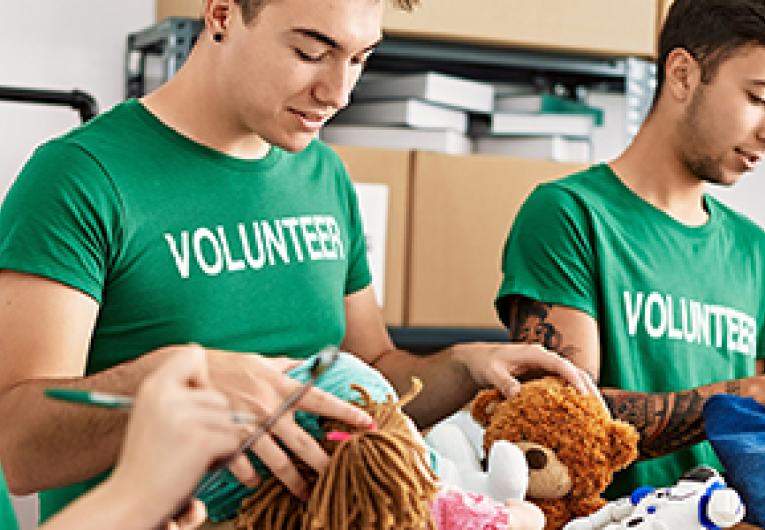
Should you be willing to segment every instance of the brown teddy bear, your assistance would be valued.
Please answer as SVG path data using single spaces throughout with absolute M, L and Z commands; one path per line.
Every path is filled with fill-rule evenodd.
M 484 429 L 484 446 L 487 455 L 494 441 L 507 440 L 519 446 L 525 453 L 529 469 L 529 482 L 526 498 L 541 508 L 546 518 L 545 530 L 557 530 L 576 517 L 588 516 L 607 503 L 600 495 L 612 480 L 614 472 L 624 468 L 636 459 L 639 436 L 633 425 L 611 418 L 595 395 L 582 395 L 558 378 L 547 377 L 542 379 L 525 383 L 518 395 L 506 400 L 498 390 L 486 390 L 478 394 L 471 407 L 471 414 Z

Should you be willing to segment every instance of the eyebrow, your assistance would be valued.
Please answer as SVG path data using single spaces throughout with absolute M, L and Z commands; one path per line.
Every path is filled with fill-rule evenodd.
M 298 34 L 315 40 L 335 49 L 342 51 L 345 50 L 343 46 L 335 40 L 325 34 L 315 30 L 304 28 L 297 28 L 292 31 Z M 378 39 L 376 42 L 362 50 L 363 53 L 371 52 L 379 45 L 382 39 Z

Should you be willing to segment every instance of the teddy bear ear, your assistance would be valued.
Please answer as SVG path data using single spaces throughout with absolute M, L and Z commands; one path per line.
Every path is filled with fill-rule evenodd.
M 479 392 L 471 404 L 470 411 L 472 416 L 475 421 L 485 428 L 489 424 L 498 403 L 504 400 L 504 397 L 498 389 L 488 389 Z
M 637 459 L 638 455 L 639 434 L 632 425 L 620 420 L 613 420 L 610 427 L 611 449 L 611 461 L 614 466 L 614 470 L 618 470 L 624 468 Z

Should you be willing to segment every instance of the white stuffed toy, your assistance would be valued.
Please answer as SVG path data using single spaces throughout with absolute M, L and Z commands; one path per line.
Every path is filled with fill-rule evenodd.
M 462 488 L 467 491 L 483 495 L 502 505 L 509 499 L 523 500 L 527 491 L 529 473 L 524 453 L 513 443 L 502 441 L 494 445 L 488 459 L 488 471 L 483 472 L 480 455 L 464 431 L 465 426 L 451 420 L 437 424 L 425 437 L 425 441 L 440 455 L 439 466 L 440 479 L 445 484 Z
M 474 422 L 467 412 L 458 412 L 432 428 L 425 438 L 426 443 L 438 454 L 438 465 L 441 487 L 438 497 L 446 499 L 445 503 L 434 502 L 434 520 L 440 530 L 506 529 L 511 530 L 542 530 L 545 523 L 544 515 L 538 507 L 524 500 L 529 480 L 528 465 L 523 451 L 517 446 L 509 442 L 495 443 L 488 459 L 488 471 L 482 471 L 480 441 L 482 437 L 482 428 Z
M 648 530 L 712 530 L 731 527 L 742 521 L 745 514 L 745 508 L 737 491 L 727 487 L 722 477 L 712 468 L 700 466 L 683 475 L 676 485 L 664 489 L 640 488 L 629 497 L 612 502 L 590 516 L 576 519 L 566 525 L 563 530 L 614 530 L 625 529 Z

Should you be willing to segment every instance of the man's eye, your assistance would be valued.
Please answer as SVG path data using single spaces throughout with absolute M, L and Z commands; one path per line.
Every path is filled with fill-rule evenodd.
M 751 102 L 755 104 L 761 105 L 765 105 L 765 98 L 760 97 L 752 93 L 748 93 L 748 96 Z
M 323 56 L 318 56 L 316 57 L 308 54 L 304 52 L 300 49 L 298 48 L 294 48 L 295 52 L 301 60 L 303 60 L 309 62 L 317 62 L 321 61 L 322 57 Z
M 351 59 L 351 64 L 356 65 L 365 66 L 367 62 L 371 55 L 371 53 L 367 53 L 363 55 Z

